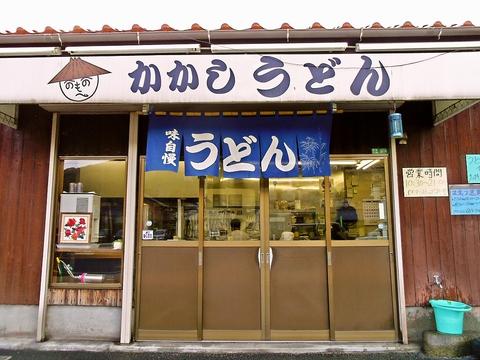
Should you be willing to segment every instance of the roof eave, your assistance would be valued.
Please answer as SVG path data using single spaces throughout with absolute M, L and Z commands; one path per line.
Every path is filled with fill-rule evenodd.
M 341 40 L 355 43 L 361 41 L 370 41 L 374 40 L 399 42 L 415 40 L 442 41 L 480 38 L 480 27 L 474 26 L 463 26 L 459 27 L 398 28 L 369 28 L 357 29 L 353 28 L 325 29 L 277 29 L 273 30 L 261 29 L 231 30 L 174 30 L 168 31 L 164 30 L 144 31 L 139 32 L 129 31 L 99 32 L 63 32 L 44 34 L 37 33 L 31 34 L 0 34 L 0 46 L 54 46 L 95 45 L 113 45 L 188 43 L 197 42 L 206 46 L 210 43 L 271 42 L 276 43 L 322 41 L 330 40 L 335 41 Z

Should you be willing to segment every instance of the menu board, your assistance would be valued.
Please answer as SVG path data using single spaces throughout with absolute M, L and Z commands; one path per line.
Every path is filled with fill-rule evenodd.
M 450 205 L 451 215 L 480 215 L 480 184 L 463 184 L 459 185 L 449 185 L 450 197 Z
M 362 200 L 363 208 L 363 217 L 365 225 L 377 225 L 380 221 L 385 221 L 386 217 L 385 211 L 386 207 L 385 200 L 367 199 Z

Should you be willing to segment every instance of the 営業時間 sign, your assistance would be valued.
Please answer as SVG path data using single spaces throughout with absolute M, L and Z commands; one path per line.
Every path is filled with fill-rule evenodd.
M 447 172 L 446 167 L 427 167 L 415 168 L 403 168 L 403 177 L 404 197 L 447 197 L 448 195 Z

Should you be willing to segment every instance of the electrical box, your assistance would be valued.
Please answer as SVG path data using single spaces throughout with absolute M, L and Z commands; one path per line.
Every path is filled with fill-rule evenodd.
M 60 201 L 60 213 L 69 213 L 92 214 L 92 220 L 90 242 L 98 242 L 99 238 L 100 212 L 100 202 L 101 198 L 99 195 L 92 193 L 62 193 Z

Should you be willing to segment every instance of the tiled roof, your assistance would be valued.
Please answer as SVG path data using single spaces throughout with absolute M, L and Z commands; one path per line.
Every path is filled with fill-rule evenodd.
M 266 29 L 261 24 L 254 22 L 249 29 L 235 29 L 225 22 L 217 29 L 206 29 L 197 23 L 192 24 L 190 28 L 181 30 L 173 28 L 167 24 L 163 24 L 159 29 L 147 29 L 135 23 L 130 29 L 115 29 L 108 25 L 104 25 L 100 30 L 95 30 L 85 29 L 81 26 L 75 25 L 72 29 L 68 30 L 55 29 L 54 27 L 48 26 L 42 31 L 34 30 L 30 32 L 26 30 L 22 27 L 18 27 L 15 32 L 9 31 L 0 32 L 0 35 L 10 35 L 47 34 L 70 33 L 103 33 L 126 32 L 170 31 L 174 31 L 178 32 L 185 31 L 218 31 L 225 30 L 229 31 L 252 30 L 331 30 L 354 29 L 359 30 L 363 28 L 355 28 L 348 22 L 343 23 L 341 26 L 330 29 L 323 27 L 320 23 L 316 22 L 306 29 L 302 29 L 294 28 L 287 23 L 283 23 L 279 28 L 273 29 Z M 454 28 L 477 27 L 470 21 L 466 21 L 462 24 L 444 25 L 440 20 L 430 25 L 417 26 L 408 21 L 400 25 L 385 27 L 378 22 L 376 22 L 362 29 L 414 29 L 437 28 Z

